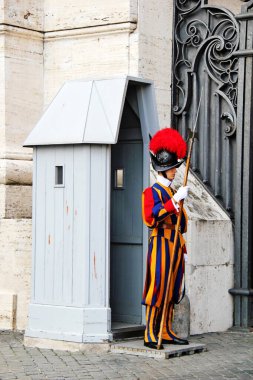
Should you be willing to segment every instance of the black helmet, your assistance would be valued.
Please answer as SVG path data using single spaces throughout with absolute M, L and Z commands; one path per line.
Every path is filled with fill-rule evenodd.
M 163 150 L 158 151 L 156 155 L 154 154 L 150 151 L 150 153 L 152 165 L 155 171 L 159 172 L 166 171 L 170 169 L 179 167 L 184 161 L 184 159 L 178 160 L 176 154 L 163 149 Z
M 176 130 L 169 128 L 164 128 L 156 133 L 151 140 L 149 146 L 150 153 L 152 165 L 154 169 L 159 172 L 163 172 L 173 168 L 179 167 L 184 161 L 186 155 L 187 147 L 186 143 L 180 134 Z

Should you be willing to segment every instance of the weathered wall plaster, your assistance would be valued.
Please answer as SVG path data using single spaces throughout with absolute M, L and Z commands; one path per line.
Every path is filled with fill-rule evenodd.
M 0 24 L 7 24 L 15 27 L 16 26 L 26 29 L 41 31 L 43 30 L 44 14 L 43 12 L 44 0 L 21 0 L 23 1 L 15 0 L 2 0 L 0 3 Z
M 31 278 L 31 219 L 8 219 L 0 218 L 0 270 L 1 274 L 0 279 L 0 298 L 1 304 L 0 323 L 1 329 L 12 329 L 13 327 L 19 329 L 25 329 L 27 319 L 28 303 L 30 298 Z M 13 303 L 13 297 L 17 296 L 17 308 L 15 312 L 15 303 Z
M 171 66 L 172 48 L 173 2 L 163 0 L 159 2 L 159 8 L 156 0 L 139 0 L 139 11 L 138 26 L 137 30 L 139 42 L 139 46 L 138 65 L 139 65 L 138 74 L 139 75 L 149 79 L 154 80 L 156 93 L 160 127 L 170 126 L 171 91 Z
M 137 22 L 137 8 L 138 0 L 122 0 L 117 3 L 117 7 L 114 0 L 108 0 L 104 1 L 98 0 L 77 0 L 73 1 L 63 0 L 60 2 L 57 0 L 44 0 L 44 29 L 46 32 L 50 31 L 79 28 L 99 26 L 129 22 Z
M 26 0 L 22 1 L 5 0 L 0 2 L 0 81 L 1 85 L 0 100 L 0 251 L 1 261 L 0 294 L 1 305 L 0 328 L 10 328 L 24 329 L 26 325 L 29 299 L 30 298 L 31 252 L 31 207 L 32 157 L 31 149 L 24 149 L 21 144 L 40 116 L 43 108 L 43 35 L 40 31 L 43 27 L 43 1 Z

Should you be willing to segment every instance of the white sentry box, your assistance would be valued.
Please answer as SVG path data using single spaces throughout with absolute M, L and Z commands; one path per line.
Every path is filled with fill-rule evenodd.
M 143 79 L 126 76 L 109 79 L 71 81 L 65 83 L 26 140 L 24 146 L 34 148 L 33 195 L 33 237 L 32 295 L 29 310 L 29 319 L 25 337 L 45 338 L 76 342 L 104 342 L 112 339 L 112 326 L 141 326 L 145 319 L 141 304 L 141 296 L 145 267 L 148 233 L 141 220 L 141 190 L 149 185 L 149 157 L 148 148 L 149 138 L 159 129 L 153 83 Z

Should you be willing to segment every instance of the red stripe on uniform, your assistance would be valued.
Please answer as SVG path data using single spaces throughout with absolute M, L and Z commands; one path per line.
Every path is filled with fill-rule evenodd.
M 177 212 L 176 208 L 175 208 L 173 203 L 171 198 L 169 201 L 168 199 L 168 201 L 164 203 L 164 208 L 165 208 L 167 212 L 172 213 L 173 213 Z
M 152 192 L 152 188 L 148 188 L 143 191 L 143 206 L 142 204 L 143 210 L 143 219 L 146 225 L 150 227 L 153 226 L 154 222 L 153 210 L 154 204 L 154 200 Z

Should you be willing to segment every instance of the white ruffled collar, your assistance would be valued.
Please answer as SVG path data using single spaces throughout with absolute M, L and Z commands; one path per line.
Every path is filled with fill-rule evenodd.
M 170 180 L 166 178 L 161 175 L 157 175 L 157 182 L 158 182 L 163 185 L 167 187 L 170 187 L 172 183 L 172 181 L 170 181 Z

